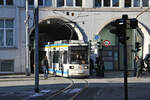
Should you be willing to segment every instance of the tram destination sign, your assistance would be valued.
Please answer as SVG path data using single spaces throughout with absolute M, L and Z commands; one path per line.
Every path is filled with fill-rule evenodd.
M 88 46 L 72 46 L 71 45 L 70 50 L 88 50 Z

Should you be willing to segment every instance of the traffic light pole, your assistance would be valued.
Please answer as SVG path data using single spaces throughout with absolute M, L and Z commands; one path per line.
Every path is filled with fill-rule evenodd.
M 35 54 L 34 58 L 35 62 L 35 92 L 39 92 L 39 31 L 38 27 L 39 15 L 38 4 L 38 0 L 34 0 L 35 13 L 34 14 L 35 28 L 35 51 L 34 56 Z
M 125 96 L 124 100 L 128 100 L 128 79 L 127 81 L 128 74 L 127 76 L 128 72 L 127 61 L 127 43 L 125 38 L 124 47 L 124 96 Z M 126 28 L 125 30 L 124 36 L 126 39 Z

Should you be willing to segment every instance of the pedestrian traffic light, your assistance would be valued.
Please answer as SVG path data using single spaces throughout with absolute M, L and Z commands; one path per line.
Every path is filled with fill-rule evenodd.
M 135 51 L 138 52 L 142 49 L 139 48 L 141 47 L 141 43 L 137 42 L 136 41 L 135 47 Z

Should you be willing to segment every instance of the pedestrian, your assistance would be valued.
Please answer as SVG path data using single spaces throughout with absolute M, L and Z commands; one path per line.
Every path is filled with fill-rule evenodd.
M 142 63 L 142 59 L 138 57 L 140 56 L 136 56 L 135 59 L 135 65 L 136 77 L 137 77 L 141 76 L 142 72 L 142 66 L 143 68 Z
M 96 59 L 96 76 L 100 76 L 100 58 L 98 56 Z
M 104 77 L 104 68 L 105 70 L 104 66 L 104 62 L 102 58 L 100 60 L 100 76 L 103 77 Z
M 42 66 L 43 71 L 44 75 L 44 79 L 47 79 L 48 77 L 48 63 L 47 56 L 44 56 L 42 60 L 41 66 Z
M 90 59 L 90 74 L 92 77 L 93 73 L 94 64 L 92 59 Z

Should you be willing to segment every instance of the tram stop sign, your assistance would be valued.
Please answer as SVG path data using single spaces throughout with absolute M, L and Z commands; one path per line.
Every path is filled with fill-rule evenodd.
M 110 41 L 108 40 L 104 40 L 103 43 L 104 46 L 107 47 L 110 45 Z

